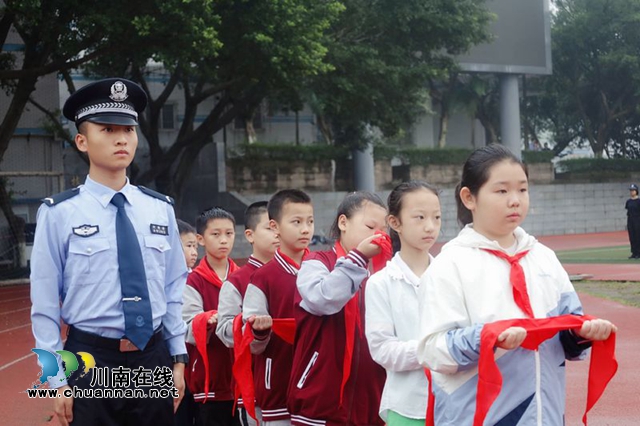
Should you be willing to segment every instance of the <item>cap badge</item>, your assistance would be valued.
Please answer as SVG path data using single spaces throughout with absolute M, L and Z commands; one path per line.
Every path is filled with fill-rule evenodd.
M 126 85 L 120 81 L 116 81 L 111 87 L 111 93 L 110 98 L 117 102 L 122 102 L 128 98 L 127 89 Z

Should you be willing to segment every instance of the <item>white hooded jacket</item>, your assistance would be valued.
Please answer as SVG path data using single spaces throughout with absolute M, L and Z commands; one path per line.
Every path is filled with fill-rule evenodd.
M 422 338 L 418 346 L 418 357 L 421 363 L 433 371 L 433 385 L 436 398 L 435 415 L 437 425 L 464 425 L 472 423 L 475 407 L 480 339 L 483 324 L 505 319 L 526 318 L 514 300 L 508 262 L 481 249 L 505 251 L 496 241 L 491 241 L 475 231 L 471 225 L 467 225 L 456 238 L 446 244 L 429 269 L 421 288 L 420 296 L 421 314 L 420 321 Z M 496 359 L 503 376 L 503 388 L 485 420 L 485 425 L 542 425 L 555 426 L 563 424 L 565 393 L 565 359 L 582 358 L 584 354 L 569 333 L 559 334 L 543 343 L 536 352 L 520 348 L 510 351 L 496 349 Z M 540 318 L 570 314 L 582 314 L 582 307 L 568 276 L 552 250 L 541 244 L 521 228 L 514 230 L 517 242 L 515 253 L 530 251 L 519 261 L 525 275 L 527 290 L 535 317 Z

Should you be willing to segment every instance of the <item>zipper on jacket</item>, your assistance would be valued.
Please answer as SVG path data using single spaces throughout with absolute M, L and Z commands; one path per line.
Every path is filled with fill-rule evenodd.
M 271 373 L 272 359 L 270 358 L 266 358 L 265 378 L 265 388 L 267 389 L 271 389 L 271 385 L 270 381 Z
M 536 388 L 537 422 L 537 426 L 542 426 L 542 418 L 541 383 L 540 360 L 540 355 L 538 350 L 535 350 L 534 355 L 536 370 Z
M 302 389 L 311 369 L 315 363 L 318 357 L 319 353 L 315 351 L 312 356 L 299 381 L 297 384 L 297 389 Z

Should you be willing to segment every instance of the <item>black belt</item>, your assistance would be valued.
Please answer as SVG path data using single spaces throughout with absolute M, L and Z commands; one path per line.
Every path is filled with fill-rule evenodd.
M 71 340 L 88 345 L 102 348 L 120 352 L 124 352 L 141 351 L 131 341 L 125 338 L 120 339 L 103 337 L 95 334 L 83 331 L 73 326 L 69 326 L 68 333 L 68 338 Z M 147 344 L 145 350 L 150 348 L 163 341 L 163 328 L 161 324 L 154 332 L 154 333 Z

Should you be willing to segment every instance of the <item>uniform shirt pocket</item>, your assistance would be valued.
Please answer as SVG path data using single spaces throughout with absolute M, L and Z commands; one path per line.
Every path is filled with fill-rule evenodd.
M 165 274 L 166 257 L 164 253 L 171 249 L 169 242 L 166 236 L 158 235 L 146 235 L 144 237 L 146 272 L 148 279 L 160 279 L 164 278 Z
M 104 269 L 105 264 L 108 264 L 108 251 L 110 248 L 109 240 L 105 237 L 93 237 L 89 238 L 83 238 L 71 239 L 69 243 L 69 255 L 65 269 L 65 275 L 69 277 L 69 282 L 73 285 L 88 285 L 95 284 L 100 281 L 103 274 L 99 272 Z

